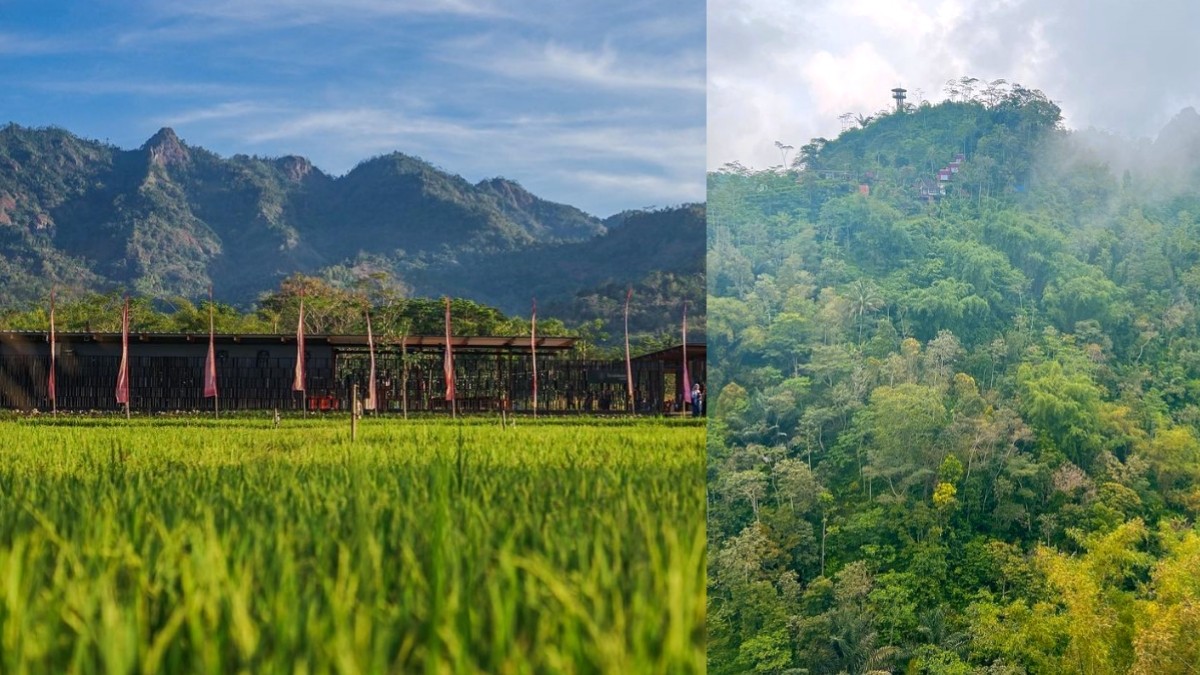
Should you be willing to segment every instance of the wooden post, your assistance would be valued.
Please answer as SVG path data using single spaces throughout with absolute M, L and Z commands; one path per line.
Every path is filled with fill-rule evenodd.
M 359 404 L 358 397 L 358 383 L 353 383 L 351 390 L 351 439 L 353 443 L 357 438 L 357 431 L 358 409 Z
M 407 355 L 406 336 L 402 338 L 401 347 L 402 373 L 402 405 L 403 417 L 406 421 L 408 417 L 408 398 L 407 394 L 408 382 L 408 362 Z
M 502 385 L 503 377 L 502 353 L 497 350 L 496 359 L 496 372 L 495 387 L 491 388 L 491 392 L 496 394 L 500 402 L 499 404 L 503 414 L 504 405 L 506 400 Z

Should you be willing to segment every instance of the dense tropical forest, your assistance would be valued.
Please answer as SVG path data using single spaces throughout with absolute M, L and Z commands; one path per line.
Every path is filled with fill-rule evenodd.
M 709 437 L 709 663 L 711 673 L 1192 673 L 1200 659 L 1200 393 L 1200 115 L 1185 109 L 1150 143 L 1064 129 L 1059 108 L 1039 90 L 963 78 L 945 101 L 876 114 L 831 140 L 817 139 L 799 149 L 794 164 L 760 172 L 733 165 L 709 175 L 709 387 L 716 397 Z

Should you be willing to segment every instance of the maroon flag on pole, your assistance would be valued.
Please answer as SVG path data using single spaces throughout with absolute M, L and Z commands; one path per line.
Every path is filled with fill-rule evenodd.
M 297 354 L 294 373 L 293 390 L 302 392 L 306 391 L 305 378 L 305 351 L 304 328 L 304 301 L 303 292 L 301 292 L 297 331 Z
M 48 377 L 48 395 L 51 405 L 53 411 L 56 411 L 56 342 L 55 319 L 55 295 L 52 289 L 50 296 L 50 365 Z
M 627 388 L 628 399 L 631 406 L 636 406 L 631 363 L 631 356 L 629 340 L 629 307 L 632 294 L 632 286 L 628 286 L 624 310 L 624 327 Z
M 210 285 L 210 302 L 209 306 L 210 320 L 210 337 L 208 350 L 205 363 L 204 384 L 204 389 L 203 396 L 206 398 L 218 396 L 217 385 L 215 354 L 215 342 L 212 289 Z
M 365 410 L 376 410 L 376 370 L 375 349 L 369 311 L 366 314 L 366 319 L 367 335 L 369 351 L 369 379 L 367 389 L 367 398 L 364 405 Z
M 536 416 L 538 405 L 538 379 L 536 353 L 536 298 L 534 298 L 532 306 L 531 325 L 531 344 L 532 366 L 532 391 L 534 415 Z
M 456 392 L 451 341 L 451 317 L 450 300 L 447 296 L 445 299 L 445 341 L 444 364 L 444 376 L 446 384 L 445 396 L 445 400 L 454 402 Z
M 116 401 L 120 404 L 129 404 L 129 375 L 128 352 L 129 326 L 129 300 L 126 296 L 122 312 L 122 352 L 116 388 Z
M 692 404 L 691 386 L 689 377 L 687 357 L 687 334 L 686 311 L 686 301 L 683 308 L 682 333 L 682 367 L 683 403 Z

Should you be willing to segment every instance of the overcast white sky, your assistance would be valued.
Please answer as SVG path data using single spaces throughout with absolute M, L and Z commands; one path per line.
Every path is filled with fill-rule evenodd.
M 945 81 L 967 75 L 985 80 L 1004 79 L 1043 91 L 1063 109 L 1068 128 L 1096 128 L 1131 137 L 1152 137 L 1181 108 L 1200 105 L 1200 70 L 1195 48 L 1200 39 L 1200 2 L 1168 0 L 1145 5 L 1111 0 L 981 0 L 710 0 L 708 4 L 708 167 L 713 170 L 733 160 L 758 169 L 781 163 L 775 140 L 798 148 L 816 136 L 835 137 L 842 128 L 838 116 L 846 112 L 869 114 L 891 105 L 890 89 L 905 86 L 913 103 L 919 95 L 934 102 L 943 100 Z

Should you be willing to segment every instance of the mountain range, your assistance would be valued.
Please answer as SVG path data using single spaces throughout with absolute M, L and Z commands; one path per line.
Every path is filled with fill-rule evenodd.
M 0 132 L 0 306 L 40 302 L 53 286 L 69 291 L 126 289 L 152 297 L 202 297 L 211 283 L 218 300 L 247 308 L 287 276 L 298 272 L 350 283 L 358 276 L 383 272 L 411 294 L 464 296 L 511 313 L 526 313 L 532 295 L 567 321 L 614 320 L 626 287 L 632 285 L 642 302 L 635 324 L 643 332 L 663 332 L 675 325 L 678 306 L 685 300 L 704 313 L 704 205 L 620 213 L 603 220 L 574 207 L 541 199 L 510 179 L 494 178 L 472 184 L 425 161 L 397 152 L 365 160 L 343 176 L 329 176 L 303 157 L 266 158 L 241 154 L 226 158 L 181 140 L 171 128 L 161 129 L 139 148 L 128 150 L 78 136 L 59 128 L 32 128 L 9 124 Z

